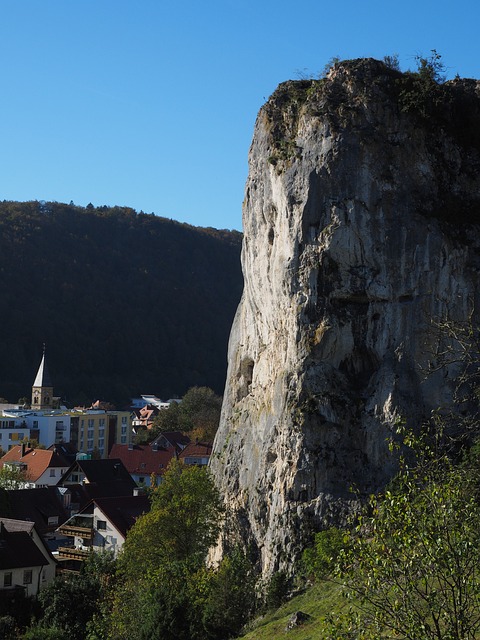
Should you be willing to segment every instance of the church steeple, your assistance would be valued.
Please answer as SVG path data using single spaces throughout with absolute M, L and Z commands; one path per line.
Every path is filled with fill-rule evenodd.
M 43 353 L 41 362 L 34 382 L 32 388 L 32 409 L 47 410 L 52 409 L 53 386 L 46 363 L 45 354 L 46 349 L 44 342 L 43 347 Z

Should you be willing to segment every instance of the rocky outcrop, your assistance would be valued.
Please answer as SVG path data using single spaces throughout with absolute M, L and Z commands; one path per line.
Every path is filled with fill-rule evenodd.
M 480 235 L 475 224 L 480 218 L 480 82 L 459 79 L 438 87 L 425 100 L 412 79 L 372 59 L 337 63 L 325 80 L 288 82 L 280 86 L 259 112 L 249 157 L 249 170 L 244 207 L 243 265 L 245 288 L 230 336 L 228 377 L 220 426 L 210 467 L 228 505 L 226 540 L 240 539 L 255 546 L 265 574 L 289 565 L 313 531 L 340 521 L 351 506 L 353 485 L 364 495 L 380 489 L 396 468 L 386 442 L 401 416 L 414 426 L 441 404 L 451 403 L 454 365 L 437 372 L 438 335 L 432 331 L 431 318 L 466 319 L 476 307 L 480 262 Z

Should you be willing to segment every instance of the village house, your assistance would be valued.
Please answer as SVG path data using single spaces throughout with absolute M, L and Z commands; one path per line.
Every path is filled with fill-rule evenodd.
M 22 470 L 24 472 L 25 480 L 22 484 L 22 488 L 38 488 L 56 485 L 68 468 L 68 462 L 59 454 L 55 448 L 51 450 L 32 448 L 25 444 L 21 444 L 12 447 L 0 460 L 0 468 L 8 466 Z
M 54 579 L 56 571 L 56 562 L 41 537 L 36 530 L 34 523 L 14 519 L 0 518 L 0 591 L 11 591 L 22 590 L 26 596 L 35 596 L 39 590 Z
M 64 523 L 58 530 L 59 534 L 68 537 L 71 541 L 69 545 L 59 547 L 58 561 L 71 569 L 78 570 L 81 564 L 92 551 L 99 552 L 111 552 L 116 558 L 123 545 L 128 531 L 135 523 L 138 517 L 150 510 L 150 502 L 147 495 L 137 495 L 94 499 L 79 512 Z
M 205 466 L 208 464 L 212 451 L 213 444 L 209 443 L 195 442 L 190 442 L 182 451 L 179 455 L 179 459 L 188 465 L 194 465 Z

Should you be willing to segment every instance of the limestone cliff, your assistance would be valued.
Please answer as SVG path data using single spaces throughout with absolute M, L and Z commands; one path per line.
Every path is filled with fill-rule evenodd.
M 217 435 L 211 467 L 231 513 L 226 536 L 252 543 L 258 550 L 264 572 L 287 566 L 312 531 L 342 518 L 352 499 L 350 487 L 355 484 L 363 494 L 380 489 L 392 474 L 394 466 L 385 441 L 399 415 L 416 425 L 434 408 L 450 401 L 453 367 L 425 378 L 437 345 L 430 319 L 446 316 L 461 321 L 476 307 L 480 264 L 480 235 L 475 223 L 480 220 L 480 82 L 459 79 L 437 88 L 425 99 L 408 77 L 370 58 L 337 64 L 324 80 L 288 82 L 280 86 L 259 112 L 249 157 L 249 173 L 244 204 L 244 238 L 242 256 L 245 286 L 230 337 L 228 376 L 220 429 Z

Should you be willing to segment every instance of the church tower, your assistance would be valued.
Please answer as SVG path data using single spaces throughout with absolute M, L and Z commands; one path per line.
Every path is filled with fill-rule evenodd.
M 45 343 L 43 346 L 43 355 L 35 380 L 32 387 L 32 401 L 31 405 L 32 409 L 45 410 L 51 410 L 53 406 L 53 385 L 48 370 L 45 359 Z

